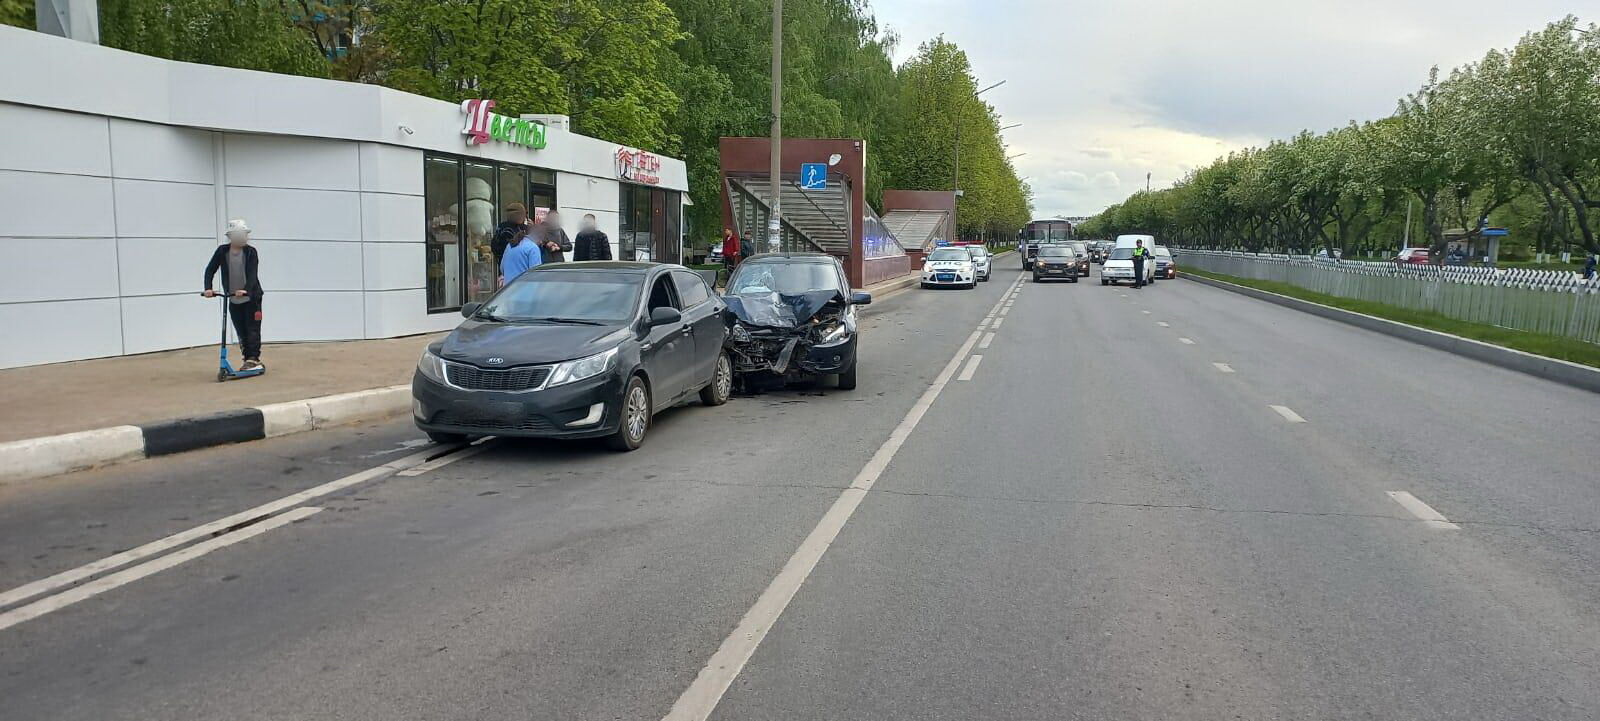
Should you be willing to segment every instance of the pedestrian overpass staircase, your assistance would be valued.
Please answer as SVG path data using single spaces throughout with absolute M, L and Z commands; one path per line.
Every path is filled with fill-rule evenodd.
M 803 190 L 794 179 L 785 177 L 781 181 L 780 249 L 785 252 L 823 252 L 846 258 L 852 251 L 850 194 L 842 179 L 830 177 L 824 189 Z M 737 234 L 741 237 L 751 239 L 760 253 L 768 250 L 764 245 L 771 212 L 771 196 L 768 176 L 763 173 L 724 177 Z

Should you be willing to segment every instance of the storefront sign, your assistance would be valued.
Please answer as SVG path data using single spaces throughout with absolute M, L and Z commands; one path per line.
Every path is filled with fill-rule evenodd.
M 461 109 L 466 117 L 462 131 L 468 145 L 485 145 L 492 139 L 538 150 L 545 148 L 547 143 L 546 128 L 543 124 L 521 119 L 508 117 L 492 112 L 496 101 L 484 99 L 470 99 L 462 102 Z
M 620 146 L 615 155 L 616 174 L 620 179 L 632 182 L 653 185 L 659 184 L 660 180 L 659 174 L 661 163 L 659 156 L 644 151 Z

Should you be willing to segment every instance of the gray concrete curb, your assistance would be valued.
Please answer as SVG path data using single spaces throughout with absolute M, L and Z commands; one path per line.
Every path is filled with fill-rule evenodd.
M 405 411 L 411 404 L 410 384 L 406 384 L 137 425 L 128 425 L 0 443 L 0 483 L 55 475 L 149 457 L 213 446 L 261 439 L 387 416 Z
M 1600 393 L 1600 369 L 1491 344 L 1257 289 L 1189 274 L 1180 274 L 1181 278 L 1237 293 L 1402 339 L 1469 358 L 1577 388 Z

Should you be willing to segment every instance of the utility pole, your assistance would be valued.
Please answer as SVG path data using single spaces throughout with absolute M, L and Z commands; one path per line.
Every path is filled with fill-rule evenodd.
M 1413 204 L 1411 199 L 1408 199 L 1408 203 L 1406 221 L 1403 237 L 1403 243 L 1402 248 L 1410 247 L 1410 238 L 1412 222 L 1412 210 Z
M 768 223 L 768 251 L 777 253 L 780 249 L 781 196 L 782 187 L 781 178 L 782 156 L 781 146 L 782 134 L 781 114 L 782 97 L 783 0 L 773 0 L 771 86 L 771 115 L 770 164 L 769 195 L 771 199 L 770 215 Z
M 1147 183 L 1146 188 L 1147 194 L 1150 190 L 1151 184 L 1151 177 L 1152 173 L 1147 171 Z

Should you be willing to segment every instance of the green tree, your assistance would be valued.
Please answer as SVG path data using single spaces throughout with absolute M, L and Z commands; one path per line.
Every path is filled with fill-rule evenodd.
M 292 23 L 280 3 L 265 0 L 99 0 L 101 44 L 111 47 L 181 61 L 299 75 L 326 77 L 329 73 L 328 62 Z

